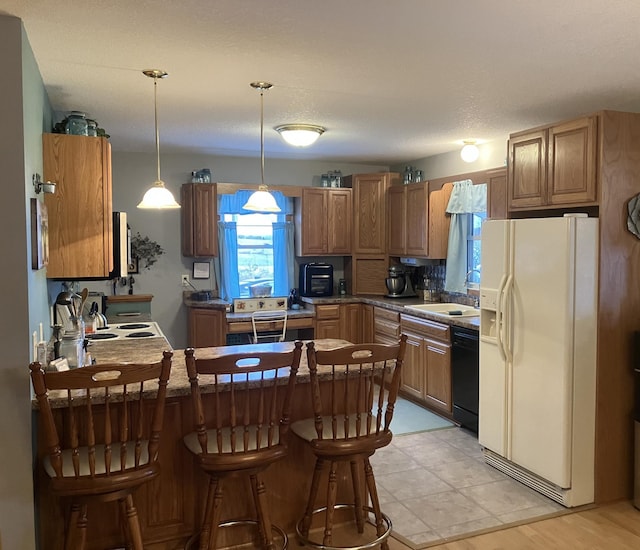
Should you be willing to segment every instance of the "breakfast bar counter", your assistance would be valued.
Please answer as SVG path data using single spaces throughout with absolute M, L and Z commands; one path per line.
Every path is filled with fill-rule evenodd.
M 139 489 L 135 495 L 146 549 L 151 550 L 172 550 L 183 547 L 187 541 L 199 529 L 201 509 L 208 481 L 182 443 L 183 436 L 193 430 L 194 423 L 189 383 L 185 365 L 184 350 L 173 350 L 172 369 L 168 389 L 159 460 L 161 467 L 160 476 Z M 295 533 L 295 524 L 304 508 L 314 465 L 313 455 L 298 438 L 291 436 L 288 457 L 270 466 L 265 473 L 265 481 L 269 492 L 272 520 L 290 534 Z M 62 544 L 64 523 L 61 504 L 48 490 L 49 481 L 40 463 L 47 450 L 38 430 L 38 458 L 35 475 L 40 544 L 42 548 L 57 548 Z M 153 362 L 160 359 L 163 351 L 171 348 L 165 338 L 151 338 L 134 343 L 120 341 L 95 343 L 91 352 L 99 364 L 115 362 Z M 88 549 L 117 548 L 122 542 L 117 510 L 108 505 L 96 505 L 89 513 L 91 539 L 88 543 Z M 246 479 L 230 479 L 222 519 L 253 516 L 250 501 L 245 498 L 248 489 L 244 485 Z M 292 404 L 292 420 L 313 416 L 306 356 L 303 352 Z M 224 354 L 254 350 L 285 350 L 293 348 L 294 342 L 202 348 L 196 350 L 196 357 L 215 357 Z M 245 533 L 231 531 L 222 533 L 221 547 L 238 544 Z M 317 349 L 330 349 L 348 344 L 346 340 L 319 339 L 314 341 Z M 34 425 L 37 426 L 37 406 L 34 405 Z M 348 477 L 348 470 L 338 472 L 340 476 Z M 339 494 L 339 499 L 349 496 Z

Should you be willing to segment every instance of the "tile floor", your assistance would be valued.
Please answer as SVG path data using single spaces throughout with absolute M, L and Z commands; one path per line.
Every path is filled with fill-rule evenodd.
M 565 508 L 484 463 L 481 449 L 475 436 L 466 430 L 456 427 L 405 435 L 395 435 L 390 445 L 376 452 L 372 460 L 379 496 L 384 512 L 392 519 L 394 532 L 416 545 L 425 545 L 430 542 L 452 537 L 458 538 L 464 534 L 561 511 Z

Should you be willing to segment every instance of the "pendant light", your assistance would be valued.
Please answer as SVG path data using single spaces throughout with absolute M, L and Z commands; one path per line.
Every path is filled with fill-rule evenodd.
M 160 176 L 159 132 L 158 127 L 157 102 L 157 79 L 166 77 L 168 73 L 164 71 L 155 69 L 144 70 L 143 74 L 148 77 L 154 79 L 154 102 L 155 124 L 155 139 L 157 162 L 157 179 L 151 188 L 146 191 L 141 202 L 136 206 L 141 209 L 175 209 L 180 208 L 173 195 L 166 187 Z
M 288 124 L 286 125 L 282 125 L 275 128 L 280 134 L 285 141 L 291 145 L 299 147 L 304 147 L 309 146 L 316 142 L 319 137 L 325 132 L 325 128 L 316 125 L 306 124 Z
M 250 86 L 260 91 L 261 101 L 261 119 L 260 128 L 261 150 L 261 182 L 257 191 L 251 194 L 247 202 L 243 207 L 246 210 L 258 212 L 280 212 L 281 210 L 278 206 L 273 195 L 269 193 L 268 188 L 264 182 L 264 110 L 263 106 L 264 102 L 263 98 L 264 92 L 272 87 L 272 83 L 262 82 L 251 82 Z

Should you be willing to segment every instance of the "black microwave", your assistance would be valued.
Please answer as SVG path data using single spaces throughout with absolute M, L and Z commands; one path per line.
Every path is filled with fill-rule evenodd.
M 306 263 L 300 265 L 299 278 L 299 291 L 301 296 L 310 297 L 316 297 L 331 296 L 333 293 L 333 267 L 331 264 L 319 263 Z

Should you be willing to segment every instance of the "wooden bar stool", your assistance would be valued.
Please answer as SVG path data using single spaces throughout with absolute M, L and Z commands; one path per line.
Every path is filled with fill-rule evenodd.
M 199 549 L 215 548 L 219 528 L 240 523 L 258 524 L 260 538 L 263 548 L 272 550 L 274 546 L 272 529 L 279 533 L 283 540 L 283 549 L 289 543 L 285 532 L 271 523 L 266 489 L 261 474 L 272 463 L 284 457 L 287 451 L 287 435 L 289 430 L 291 401 L 302 351 L 302 342 L 296 342 L 292 350 L 237 353 L 213 358 L 196 358 L 194 348 L 185 350 L 187 372 L 190 380 L 196 430 L 184 437 L 185 446 L 194 456 L 199 466 L 210 478 L 199 541 Z M 232 520 L 221 523 L 224 481 L 228 476 L 249 475 L 257 520 Z
M 84 550 L 87 537 L 87 504 L 97 501 L 107 502 L 116 501 L 120 504 L 121 521 L 127 548 L 144 550 L 137 511 L 132 494 L 135 489 L 159 475 L 158 453 L 162 428 L 167 385 L 170 375 L 172 352 L 164 352 L 162 360 L 151 364 L 109 364 L 89 366 L 61 372 L 44 372 L 38 362 L 30 363 L 31 378 L 40 411 L 40 425 L 44 432 L 48 452 L 43 461 L 44 469 L 51 479 L 51 489 L 54 494 L 69 500 L 71 504 L 65 539 L 65 550 Z M 144 393 L 157 389 L 157 399 L 143 399 Z M 63 415 L 54 414 L 53 407 L 63 409 Z
M 311 381 L 310 385 L 315 417 L 294 422 L 290 429 L 307 443 L 316 457 L 316 463 L 305 513 L 296 526 L 298 537 L 303 544 L 323 550 L 340 548 L 363 549 L 380 544 L 384 550 L 388 550 L 387 538 L 391 531 L 391 520 L 381 512 L 373 471 L 369 459 L 376 450 L 389 444 L 392 438 L 390 426 L 398 392 L 407 336 L 402 334 L 398 345 L 360 344 L 324 351 L 316 351 L 313 342 L 307 344 L 307 355 Z M 358 534 L 364 533 L 365 518 L 373 512 L 377 538 L 370 542 L 348 546 L 332 546 L 334 511 L 339 508 L 353 508 Z M 337 503 L 337 466 L 339 462 L 349 462 L 352 481 L 353 503 Z M 325 522 L 322 543 L 311 540 L 309 534 L 313 516 L 324 512 Z M 321 478 L 328 464 L 329 468 L 326 502 L 324 507 L 314 508 Z M 369 497 L 371 508 L 362 496 Z

